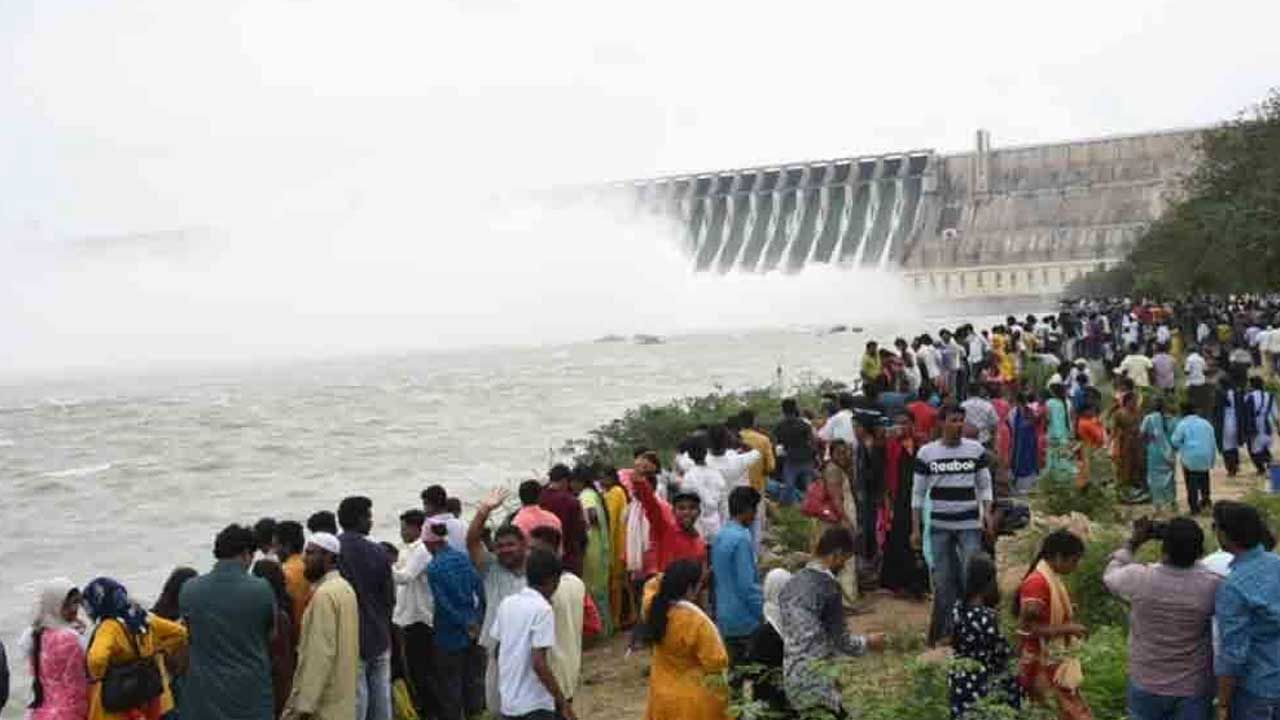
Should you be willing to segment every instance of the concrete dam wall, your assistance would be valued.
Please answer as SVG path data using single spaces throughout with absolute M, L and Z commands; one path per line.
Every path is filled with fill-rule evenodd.
M 978 131 L 973 152 L 945 155 L 929 150 L 732 170 L 619 183 L 635 211 L 664 217 L 675 225 L 697 270 L 712 272 L 794 272 L 813 262 L 853 267 L 899 268 L 919 290 L 950 296 L 1056 293 L 1071 279 L 1095 268 L 1110 266 L 1123 257 L 1146 226 L 1157 217 L 1195 161 L 1197 130 L 1193 129 L 994 149 L 987 132 Z

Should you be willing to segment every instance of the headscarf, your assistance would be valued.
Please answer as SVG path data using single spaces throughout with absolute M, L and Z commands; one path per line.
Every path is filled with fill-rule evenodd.
M 30 656 L 34 648 L 34 635 L 38 631 L 72 627 L 62 616 L 62 609 L 68 596 L 77 589 L 73 582 L 65 578 L 57 578 L 40 584 L 35 600 L 31 616 L 32 620 L 30 625 L 19 640 L 18 647 L 24 655 Z
M 783 589 L 792 578 L 792 573 L 782 568 L 775 568 L 766 574 L 763 585 L 763 594 L 764 598 L 763 613 L 766 620 L 781 635 L 780 608 L 780 599 Z
M 84 601 L 90 617 L 96 621 L 115 619 L 123 622 L 129 631 L 135 634 L 146 634 L 149 629 L 149 621 L 146 611 L 136 604 L 130 601 L 126 588 L 113 579 L 101 577 L 90 582 L 83 590 Z

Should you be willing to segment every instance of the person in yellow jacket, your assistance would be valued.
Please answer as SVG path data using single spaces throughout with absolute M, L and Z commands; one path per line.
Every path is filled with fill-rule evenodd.
M 174 709 L 174 702 L 162 657 L 182 652 L 187 647 L 188 633 L 183 625 L 149 613 L 130 600 L 126 588 L 111 578 L 96 578 L 83 589 L 83 602 L 90 618 L 97 623 L 86 652 L 86 662 L 90 683 L 88 720 L 156 720 Z M 102 681 L 110 668 L 137 660 L 140 656 L 152 659 L 159 667 L 163 683 L 163 694 L 144 707 L 122 712 L 109 712 L 102 706 Z
M 333 534 L 320 532 L 312 534 L 305 547 L 304 557 L 306 576 L 313 585 L 312 596 L 304 612 L 291 693 L 282 714 L 283 720 L 351 720 L 356 714 L 356 679 L 359 654 L 359 613 L 355 591 L 337 570 L 340 543 Z

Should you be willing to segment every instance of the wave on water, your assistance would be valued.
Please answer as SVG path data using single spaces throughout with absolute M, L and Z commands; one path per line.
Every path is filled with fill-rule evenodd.
M 50 471 L 41 473 L 42 477 L 55 479 L 87 477 L 107 471 L 113 467 L 113 463 L 107 462 L 93 465 L 69 468 L 64 470 Z

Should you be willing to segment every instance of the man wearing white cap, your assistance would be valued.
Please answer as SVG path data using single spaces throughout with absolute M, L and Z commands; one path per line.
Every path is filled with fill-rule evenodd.
M 356 714 L 356 679 L 359 656 L 359 611 L 354 589 L 340 574 L 337 568 L 341 547 L 336 535 L 321 532 L 312 534 L 306 545 L 304 554 L 305 576 L 313 585 L 313 593 L 302 618 L 297 662 L 292 689 L 282 716 L 287 720 L 351 720 Z

